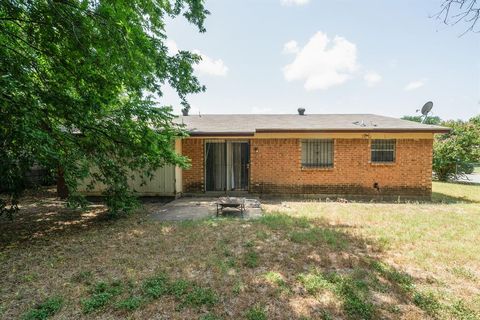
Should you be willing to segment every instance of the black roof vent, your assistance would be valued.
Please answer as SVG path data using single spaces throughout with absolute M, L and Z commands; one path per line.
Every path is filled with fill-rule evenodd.
M 302 115 L 302 117 L 305 113 L 305 108 L 298 108 L 297 110 L 299 115 Z

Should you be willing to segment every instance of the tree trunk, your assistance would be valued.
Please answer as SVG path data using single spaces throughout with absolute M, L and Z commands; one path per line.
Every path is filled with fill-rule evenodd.
M 64 176 L 64 172 L 62 168 L 60 167 L 58 168 L 57 183 L 57 195 L 62 199 L 66 199 L 68 196 L 68 188 L 65 182 Z

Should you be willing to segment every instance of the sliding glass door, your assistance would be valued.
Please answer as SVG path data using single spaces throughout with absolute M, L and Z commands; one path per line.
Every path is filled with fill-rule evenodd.
M 215 141 L 208 141 L 205 145 L 205 173 L 206 191 L 248 191 L 249 157 L 249 146 L 248 142 L 238 141 L 230 141 L 219 140 Z

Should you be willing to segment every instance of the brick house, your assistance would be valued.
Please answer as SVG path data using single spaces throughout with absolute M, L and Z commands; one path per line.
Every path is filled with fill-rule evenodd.
M 139 195 L 150 196 L 163 196 L 233 194 L 325 196 L 346 195 L 350 196 L 427 198 L 431 197 L 432 177 L 432 149 L 434 134 L 449 132 L 448 128 L 424 124 L 371 114 L 245 115 L 194 115 L 178 117 L 177 121 L 184 124 L 191 136 L 176 141 L 175 146 L 177 152 L 188 157 L 192 163 L 189 169 L 183 169 L 172 166 L 166 166 L 158 170 L 150 181 L 129 180 L 130 187 Z M 101 194 L 105 186 L 97 185 L 90 189 L 85 181 L 78 191 L 92 195 Z
M 427 198 L 431 196 L 432 176 L 432 150 L 434 134 L 449 132 L 447 128 L 370 114 L 320 114 L 296 115 L 200 115 L 184 116 L 179 119 L 188 129 L 190 136 L 177 144 L 177 150 L 191 159 L 191 168 L 177 171 L 177 178 L 182 182 L 177 191 L 186 194 L 241 193 L 291 195 L 311 195 L 320 196 L 335 195 L 405 197 L 418 197 Z

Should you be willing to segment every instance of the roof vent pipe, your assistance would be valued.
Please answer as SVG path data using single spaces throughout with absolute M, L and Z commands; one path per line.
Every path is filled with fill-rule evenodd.
M 305 108 L 298 108 L 297 110 L 299 115 L 302 115 L 302 117 L 305 113 Z

